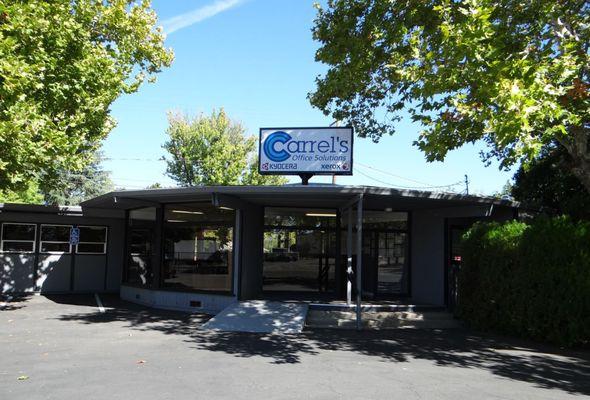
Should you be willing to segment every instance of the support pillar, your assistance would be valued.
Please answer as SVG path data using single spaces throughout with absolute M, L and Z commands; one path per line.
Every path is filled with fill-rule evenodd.
M 357 330 L 362 330 L 362 317 L 361 313 L 362 301 L 362 240 L 363 218 L 363 194 L 360 194 L 357 206 L 357 221 L 356 254 L 357 252 L 356 267 L 357 293 L 356 294 L 356 320 Z
M 352 256 L 352 207 L 346 210 L 347 214 L 347 268 L 346 272 L 347 276 L 346 288 L 347 304 L 350 305 L 352 304 L 352 281 L 353 277 Z

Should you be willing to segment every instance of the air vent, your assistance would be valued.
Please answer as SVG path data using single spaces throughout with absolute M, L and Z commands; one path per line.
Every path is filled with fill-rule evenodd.
M 201 306 L 201 301 L 191 300 L 189 304 L 190 304 L 190 307 L 195 307 L 200 308 Z

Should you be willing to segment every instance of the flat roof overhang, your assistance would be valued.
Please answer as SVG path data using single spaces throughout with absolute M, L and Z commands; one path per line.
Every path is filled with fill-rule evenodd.
M 114 209 L 129 209 L 173 203 L 198 202 L 215 202 L 221 198 L 233 200 L 236 204 L 244 206 L 253 205 L 276 207 L 342 208 L 363 193 L 365 209 L 380 209 L 391 208 L 398 211 L 471 206 L 483 206 L 488 207 L 494 205 L 517 209 L 520 203 L 491 197 L 469 196 L 460 194 L 407 190 L 368 186 L 348 186 L 315 184 L 315 185 L 251 186 L 203 186 L 186 188 L 154 189 L 135 191 L 115 191 L 81 203 L 82 207 Z

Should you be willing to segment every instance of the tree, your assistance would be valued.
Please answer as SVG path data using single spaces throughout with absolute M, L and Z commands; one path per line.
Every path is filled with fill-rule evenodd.
M 43 195 L 39 191 L 38 184 L 34 181 L 30 181 L 25 188 L 18 191 L 4 190 L 0 190 L 0 203 L 12 203 L 35 204 L 43 204 Z
M 573 162 L 566 149 L 558 144 L 544 146 L 539 156 L 527 166 L 521 166 L 514 176 L 514 182 L 511 189 L 511 195 L 517 200 L 523 202 L 525 206 L 536 207 L 549 213 L 560 214 L 566 214 L 576 219 L 590 219 L 590 194 L 583 187 L 577 178 L 570 172 L 571 168 L 567 165 Z
M 257 163 L 254 154 L 257 140 L 253 137 L 245 137 L 245 130 L 241 124 L 231 121 L 223 110 L 214 111 L 208 116 L 201 115 L 196 117 L 174 113 L 168 114 L 169 124 L 167 131 L 169 139 L 163 146 L 171 156 L 167 161 L 167 174 L 181 186 L 210 185 L 233 185 L 244 184 L 259 185 L 280 184 L 285 183 L 285 178 L 276 176 L 261 176 L 257 170 Z
M 121 94 L 135 92 L 146 79 L 153 81 L 157 72 L 171 64 L 173 53 L 163 47 L 164 37 L 160 28 L 155 28 L 157 17 L 148 0 L 137 3 L 130 0 L 75 0 L 69 1 L 21 0 L 5 0 L 0 3 L 0 189 L 17 191 L 27 187 L 30 182 L 36 180 L 43 191 L 53 188 L 61 170 L 79 171 L 92 160 L 93 154 L 116 123 L 110 115 L 110 106 Z
M 250 160 L 247 168 L 242 177 L 241 184 L 246 185 L 258 186 L 267 185 L 283 185 L 287 183 L 287 179 L 283 176 L 277 175 L 261 175 L 258 170 L 259 166 L 259 160 L 258 156 L 252 155 L 249 158 Z
M 53 188 L 45 188 L 42 192 L 46 204 L 55 205 L 77 205 L 86 200 L 96 197 L 114 190 L 114 185 L 110 177 L 110 173 L 102 169 L 101 163 L 103 158 L 101 153 L 96 153 L 91 162 L 80 171 L 65 170 L 59 171 Z
M 586 1 L 448 0 L 329 0 L 327 9 L 319 7 L 312 34 L 321 44 L 315 58 L 329 66 L 327 73 L 316 80 L 316 90 L 309 95 L 311 103 L 337 120 L 346 121 L 354 125 L 359 135 L 377 141 L 386 132 L 392 133 L 405 108 L 413 120 L 422 124 L 424 128 L 415 143 L 424 153 L 428 161 L 443 160 L 448 151 L 479 140 L 485 141 L 490 147 L 482 156 L 487 161 L 494 157 L 501 161 L 501 167 L 534 160 L 544 146 L 556 140 L 566 149 L 572 159 L 571 170 L 590 192 L 590 76 L 590 3 Z

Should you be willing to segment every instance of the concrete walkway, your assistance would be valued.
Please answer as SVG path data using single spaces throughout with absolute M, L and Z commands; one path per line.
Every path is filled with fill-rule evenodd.
M 201 329 L 207 330 L 231 332 L 276 333 L 300 333 L 304 326 L 308 309 L 307 304 L 293 303 L 286 303 L 274 301 L 256 300 L 254 301 L 245 301 L 233 304 L 227 307 L 213 318 L 203 325 Z

